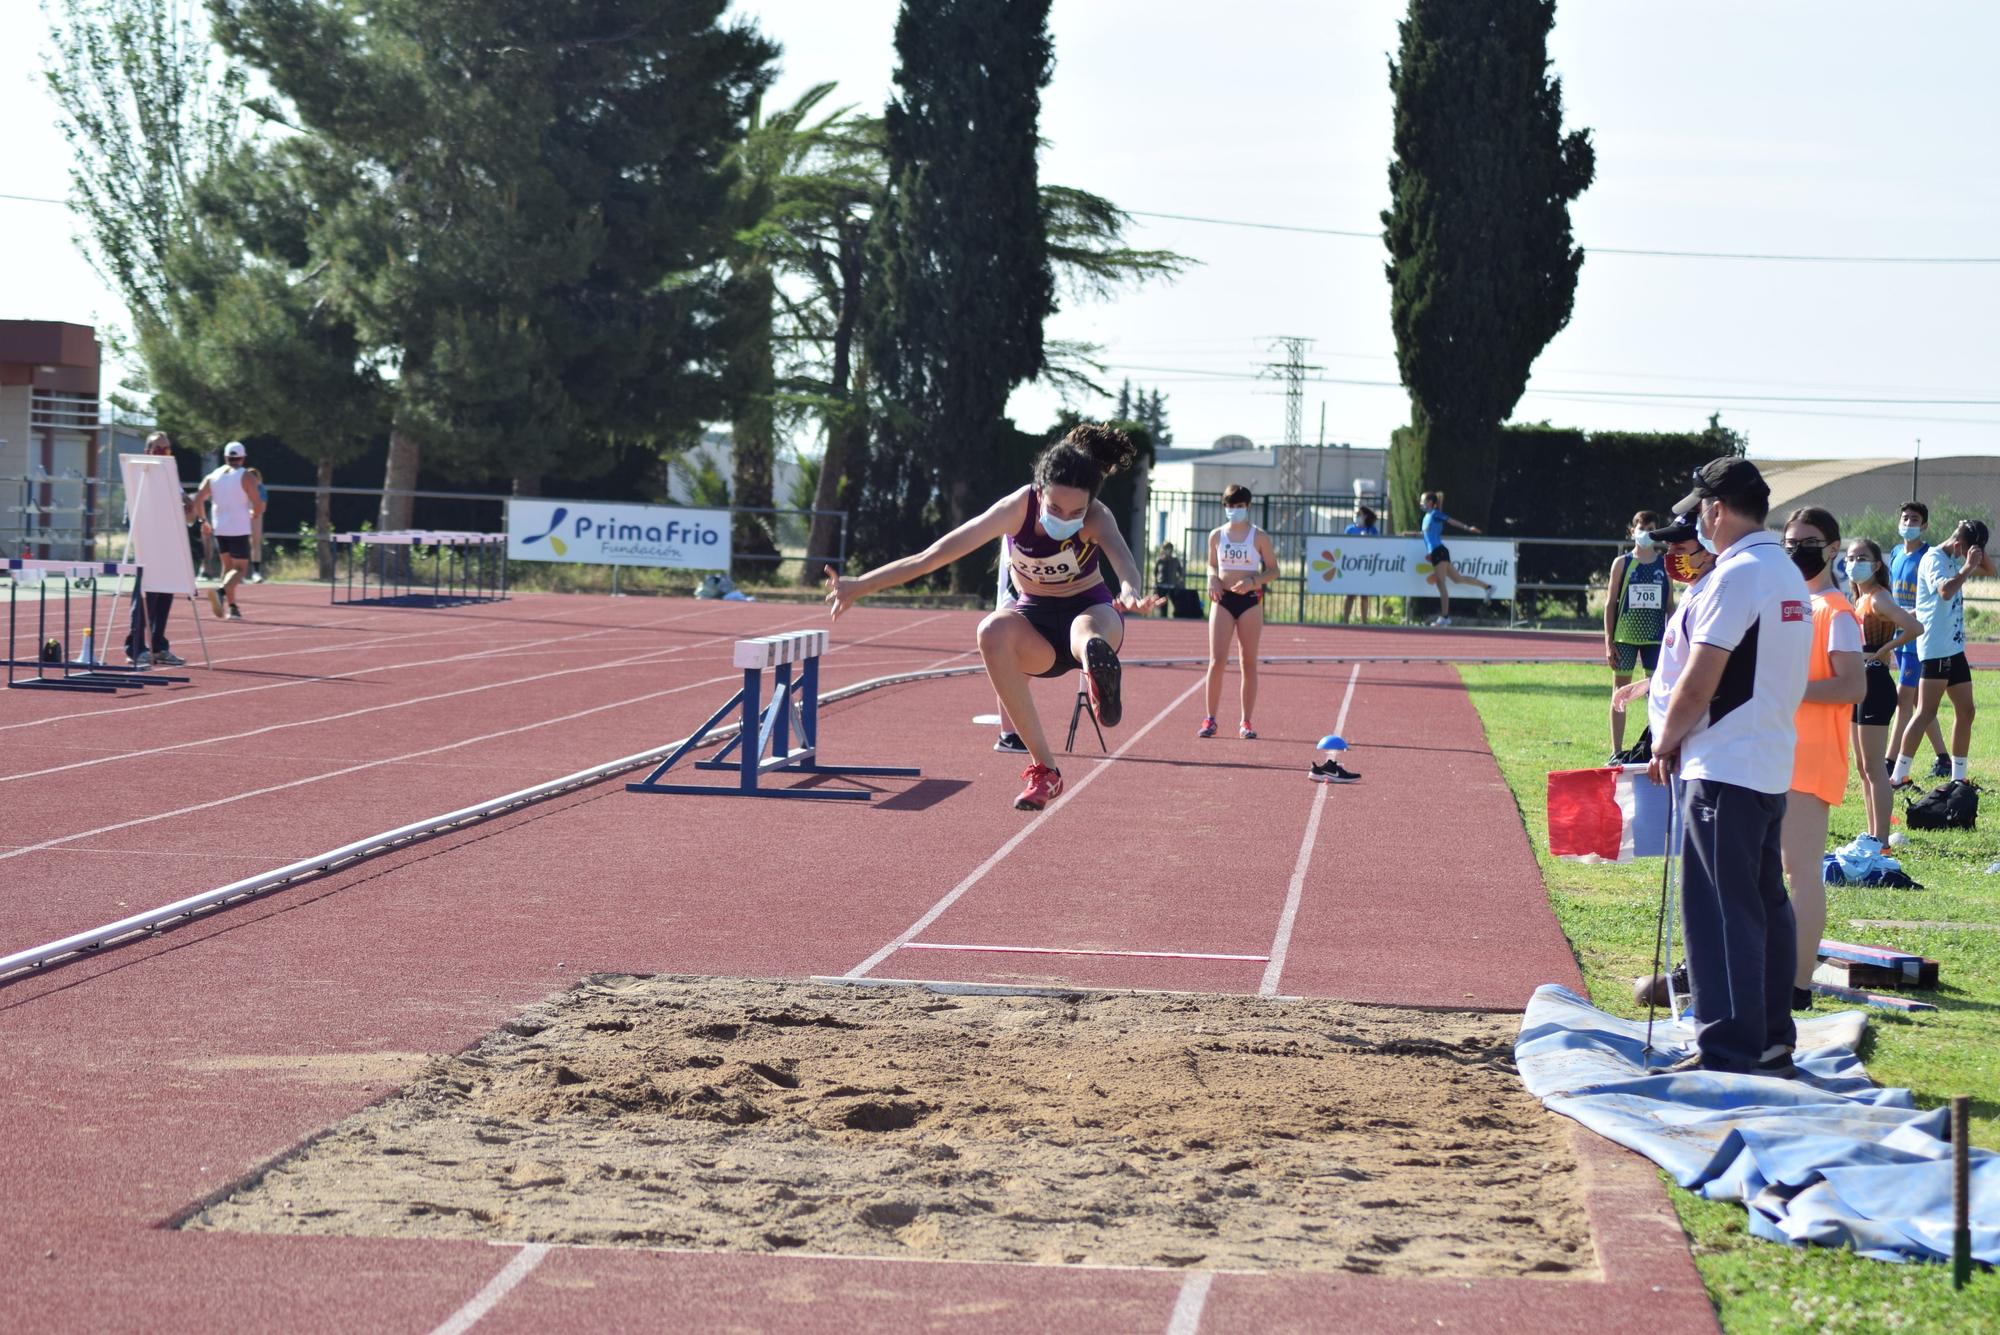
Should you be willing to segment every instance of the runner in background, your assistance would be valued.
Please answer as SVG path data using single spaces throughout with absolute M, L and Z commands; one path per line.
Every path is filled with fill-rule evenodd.
M 1480 588 L 1485 599 L 1492 597 L 1493 585 L 1459 573 L 1452 562 L 1449 550 L 1442 541 L 1444 531 L 1447 526 L 1475 535 L 1480 535 L 1481 529 L 1446 516 L 1442 506 L 1444 494 L 1440 491 L 1427 491 L 1422 494 L 1423 517 L 1420 530 L 1406 531 L 1404 536 L 1422 536 L 1427 559 L 1433 568 L 1425 580 L 1437 587 L 1441 614 L 1431 622 L 1431 626 L 1446 627 L 1451 626 L 1449 584 L 1456 583 Z
M 1661 527 L 1660 515 L 1650 510 L 1634 514 L 1628 529 L 1633 548 L 1615 559 L 1610 568 L 1605 609 L 1605 645 L 1607 662 L 1614 675 L 1613 703 L 1609 709 L 1613 756 L 1623 751 L 1626 713 L 1617 700 L 1619 689 L 1631 682 L 1635 666 L 1642 666 L 1649 675 L 1656 669 L 1668 610 L 1668 574 L 1650 532 Z
M 1379 536 L 1380 530 L 1376 511 L 1366 506 L 1359 506 L 1356 512 L 1356 519 L 1344 529 L 1344 536 Z M 1370 620 L 1371 600 L 1370 595 L 1344 595 L 1339 619 L 1342 624 L 1348 624 L 1358 597 L 1360 605 L 1360 619 L 1365 624 Z
M 1105 478 L 1130 464 L 1136 451 L 1127 433 L 1104 424 L 1082 424 L 1042 452 L 1034 463 L 1033 480 L 914 554 L 887 563 L 858 577 L 844 577 L 829 564 L 827 602 L 834 617 L 870 594 L 910 582 L 1002 538 L 1017 596 L 978 627 L 978 646 L 1004 711 L 1027 747 L 1032 761 L 1022 775 L 1026 786 L 1013 805 L 1020 810 L 1041 810 L 1062 794 L 1063 782 L 1031 696 L 1029 681 L 1084 670 L 1092 713 L 1102 727 L 1113 727 L 1122 719 L 1120 648 L 1126 612 L 1145 612 L 1161 601 L 1138 593 L 1140 576 L 1115 516 L 1096 496 Z M 1115 593 L 1103 574 L 1106 564 L 1118 582 Z
M 222 585 L 209 589 L 210 602 L 216 617 L 242 618 L 236 595 L 249 568 L 250 538 L 256 518 L 264 507 L 245 464 L 246 452 L 242 442 L 230 441 L 224 449 L 224 464 L 204 479 L 194 499 L 197 506 L 205 502 L 210 506 L 210 523 L 223 567 Z
M 1915 499 L 1900 508 L 1898 533 L 1902 540 L 1892 552 L 1887 573 L 1895 602 L 1913 613 L 1917 604 L 1917 573 L 1923 557 L 1931 548 L 1924 538 L 1928 523 L 1928 507 Z M 1914 641 L 1897 650 L 1899 695 L 1893 730 L 1890 736 L 1892 746 L 1899 744 L 1909 718 L 1917 707 L 1921 664 Z M 1930 775 L 1943 779 L 1950 776 L 1950 764 L 1940 724 L 1934 718 L 1926 732 L 1936 758 Z
M 1835 586 L 1832 556 L 1840 550 L 1838 521 L 1824 508 L 1807 507 L 1794 510 L 1786 521 L 1783 544 L 1806 583 L 1811 599 L 1812 638 L 1804 695 L 1796 713 L 1793 770 L 1782 823 L 1782 860 L 1789 889 L 1797 943 L 1791 1006 L 1794 1011 L 1810 1009 L 1812 976 L 1827 917 L 1824 867 L 1831 807 L 1842 802 L 1847 788 L 1849 731 L 1853 708 L 1863 700 L 1866 689 L 1862 630 L 1849 599 Z
M 1868 827 L 1848 846 L 1853 852 L 1881 855 L 1890 833 L 1892 804 L 1886 756 L 1898 710 L 1897 661 L 1906 646 L 1914 646 L 1922 631 L 1914 615 L 1899 605 L 1888 584 L 1888 568 L 1880 548 L 1871 540 L 1857 538 L 1847 547 L 1848 567 L 1857 598 L 1856 611 L 1861 620 L 1866 692 L 1853 709 L 1853 737 L 1856 769 L 1863 787 Z
M 1239 737 L 1246 740 L 1257 737 L 1252 721 L 1258 686 L 1258 653 L 1263 625 L 1262 592 L 1277 575 L 1278 563 L 1270 537 L 1248 520 L 1252 493 L 1245 485 L 1233 484 L 1222 492 L 1226 523 L 1210 532 L 1207 542 L 1207 576 L 1210 601 L 1209 636 L 1209 661 L 1206 672 L 1206 714 L 1196 736 L 1209 739 L 1217 733 L 1216 721 L 1232 640 L 1237 644 L 1241 675 Z

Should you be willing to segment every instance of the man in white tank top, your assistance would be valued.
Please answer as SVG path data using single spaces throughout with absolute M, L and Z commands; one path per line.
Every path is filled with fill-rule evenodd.
M 205 503 L 210 507 L 210 522 L 224 571 L 221 586 L 209 588 L 210 603 L 216 617 L 242 618 L 236 595 L 250 568 L 250 539 L 256 520 L 260 518 L 265 506 L 254 479 L 246 466 L 246 449 L 240 441 L 231 441 L 224 447 L 224 465 L 204 478 L 195 498 L 197 505 Z

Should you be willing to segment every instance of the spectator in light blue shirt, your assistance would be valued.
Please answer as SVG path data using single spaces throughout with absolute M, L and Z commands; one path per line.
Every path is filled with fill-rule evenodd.
M 1380 536 L 1377 512 L 1366 506 L 1359 506 L 1356 512 L 1356 520 L 1345 527 L 1344 536 Z M 1371 598 L 1365 595 L 1348 595 L 1344 596 L 1340 619 L 1341 623 L 1348 624 L 1358 598 L 1360 605 L 1360 619 L 1365 624 L 1370 620 Z
M 1913 500 L 1900 509 L 1898 535 L 1903 540 L 1890 551 L 1890 580 L 1893 599 L 1903 609 L 1914 612 L 1917 604 L 1917 575 L 1922 560 L 1931 549 L 1925 538 L 1929 515 L 1926 504 Z M 1899 746 L 1908 721 L 1918 704 L 1921 659 L 1915 642 L 1896 650 L 1899 694 L 1896 715 L 1891 735 L 1892 746 Z M 1940 724 L 1933 718 L 1927 734 L 1936 758 L 1930 774 L 1938 779 L 1950 776 L 1950 765 Z

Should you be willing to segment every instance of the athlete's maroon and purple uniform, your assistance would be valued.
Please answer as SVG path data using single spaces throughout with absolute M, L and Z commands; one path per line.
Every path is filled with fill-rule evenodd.
M 1005 553 L 1016 594 L 1005 606 L 1021 614 L 1055 650 L 1055 663 L 1037 676 L 1055 677 L 1080 668 L 1069 647 L 1072 622 L 1093 606 L 1115 604 L 1115 594 L 1101 577 L 1097 584 L 1073 594 L 1053 596 L 1028 591 L 1036 586 L 1031 581 L 1047 584 L 1069 584 L 1100 571 L 1100 546 L 1079 536 L 1059 541 L 1042 532 L 1038 525 L 1039 495 L 1033 488 L 1028 493 L 1025 518 L 1019 530 L 1005 540 Z

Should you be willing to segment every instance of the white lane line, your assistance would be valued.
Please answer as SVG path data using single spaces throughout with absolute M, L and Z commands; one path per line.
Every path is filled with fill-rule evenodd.
M 0 853 L 2 861 L 129 828 L 199 812 L 356 773 L 434 755 L 575 720 L 694 689 L 741 679 L 735 673 L 653 692 L 538 721 L 400 755 L 371 760 L 286 782 L 66 835 Z
M 733 636 L 721 636 L 671 648 L 647 650 L 631 657 L 578 667 L 555 670 L 330 714 L 285 721 L 240 732 L 195 739 L 143 749 L 113 753 L 86 760 L 24 772 L 0 774 L 0 783 L 41 777 L 129 759 L 141 758 L 251 738 L 290 729 L 338 722 L 375 713 L 575 675 L 655 664 L 669 656 L 728 642 Z
M 550 726 L 716 684 L 740 680 L 740 674 L 732 673 L 603 704 L 579 711 L 396 756 L 366 761 L 320 774 L 67 835 L 0 853 L 0 862 L 127 828 L 198 812 L 351 774 L 433 755 Z M 941 612 L 915 622 L 893 627 L 874 636 L 835 647 L 851 649 L 948 614 Z
M 1166 1335 L 1195 1335 L 1199 1329 L 1206 1300 L 1215 1275 L 1210 1272 L 1194 1272 L 1187 1275 L 1180 1288 L 1176 1302 L 1166 1328 Z
M 542 1262 L 552 1249 L 549 1244 L 533 1243 L 522 1246 L 501 1270 L 470 1300 L 434 1329 L 431 1335 L 462 1335 L 490 1311 L 515 1287 Z
M 1330 785 L 1321 783 L 1314 798 L 1269 955 L 1269 960 L 1258 990 L 1260 996 L 1275 996 L 1284 967 L 1302 898 L 1305 881 Z M 1353 667 L 1336 723 L 1335 735 L 1344 737 L 1346 722 L 1362 666 L 1357 662 Z
M 1192 952 L 1038 947 L 1005 945 L 977 945 L 919 942 L 909 942 L 902 949 L 954 952 L 1031 954 L 1073 956 L 1087 956 L 1264 962 L 1270 957 L 1263 955 Z
M 1101 760 L 1073 786 L 1067 787 L 1063 795 L 1035 816 L 974 870 L 958 883 L 910 927 L 844 975 L 848 978 L 860 978 L 915 939 L 1022 843 L 1120 757 L 1124 755 L 1204 684 L 1204 679 L 1198 678 L 1134 734 L 1110 756 Z
M 484 659 L 505 651 L 567 643 L 614 633 L 619 629 L 649 629 L 683 617 L 672 617 L 633 628 L 602 629 L 496 646 L 487 649 L 466 651 L 437 658 L 363 667 L 326 675 L 246 686 L 217 691 L 182 692 L 167 698 L 111 709 L 80 711 L 0 726 L 1 732 L 80 719 L 91 721 L 133 712 L 209 702 L 243 694 L 305 686 L 390 672 Z

